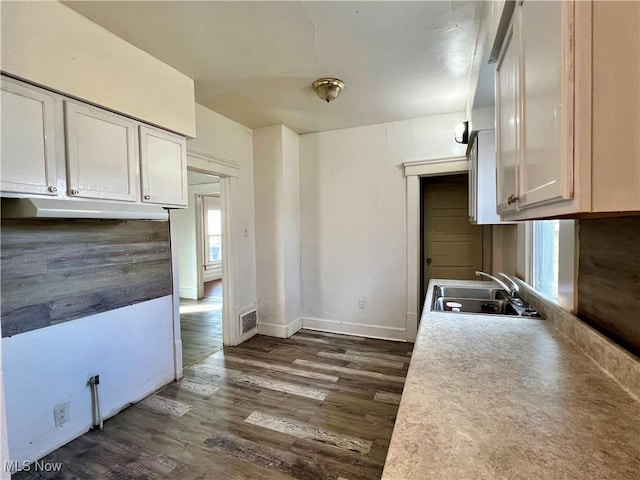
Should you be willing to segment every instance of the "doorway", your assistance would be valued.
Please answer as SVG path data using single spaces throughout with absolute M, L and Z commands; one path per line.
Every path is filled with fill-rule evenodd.
M 220 178 L 214 175 L 195 171 L 188 169 L 187 176 L 189 203 L 187 209 L 171 211 L 172 227 L 179 231 L 175 247 L 179 261 L 178 266 L 180 333 L 182 344 L 182 364 L 184 369 L 223 348 L 223 281 L 222 254 L 223 223 L 220 196 Z
M 470 224 L 468 217 L 468 178 L 467 174 L 426 177 L 421 178 L 421 251 L 420 267 L 421 290 L 422 300 L 426 297 L 429 281 L 434 278 L 441 278 L 461 280 L 476 280 L 475 271 L 483 269 L 483 265 L 489 264 L 490 244 L 487 240 L 487 235 L 491 233 L 484 226 Z

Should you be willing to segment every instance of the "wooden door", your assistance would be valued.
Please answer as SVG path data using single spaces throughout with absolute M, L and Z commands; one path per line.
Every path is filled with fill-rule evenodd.
M 483 226 L 473 225 L 468 221 L 468 186 L 463 183 L 447 183 L 445 184 L 425 184 L 423 194 L 423 234 L 424 288 L 428 287 L 429 279 L 436 278 L 467 280 L 476 279 L 475 270 L 482 270 L 483 260 Z
M 186 142 L 185 138 L 168 132 L 146 126 L 140 126 L 140 140 L 142 201 L 148 203 L 186 207 L 188 202 Z
M 91 106 L 65 101 L 65 112 L 67 143 L 68 192 L 70 196 L 113 200 L 136 201 L 138 197 L 137 181 L 138 177 L 138 161 L 136 123 L 126 118 Z
M 16 84 L 3 79 L 1 99 L 1 182 L 0 189 L 4 192 L 45 194 L 57 196 L 57 172 L 54 124 L 54 107 L 56 100 L 54 96 L 42 90 Z

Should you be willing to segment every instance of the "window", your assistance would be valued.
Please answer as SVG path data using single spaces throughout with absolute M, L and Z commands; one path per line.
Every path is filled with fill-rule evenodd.
M 575 293 L 575 274 L 576 270 L 575 261 L 575 237 L 576 222 L 572 220 L 547 220 L 527 222 L 525 227 L 527 234 L 523 236 L 524 240 L 524 250 L 522 258 L 525 268 L 527 282 L 535 289 L 567 310 L 574 311 L 576 298 Z
M 204 246 L 205 250 L 204 255 L 206 265 L 212 265 L 221 263 L 222 245 L 222 223 L 221 212 L 218 198 L 209 196 L 203 196 L 204 215 L 205 239 Z
M 559 253 L 559 242 L 560 222 L 557 220 L 548 220 L 546 221 L 537 221 L 533 222 L 532 235 L 532 286 L 539 291 L 551 299 L 558 301 Z

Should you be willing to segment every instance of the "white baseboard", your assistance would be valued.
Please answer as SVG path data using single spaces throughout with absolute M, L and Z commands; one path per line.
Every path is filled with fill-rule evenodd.
M 321 319 L 309 317 L 303 317 L 303 328 L 313 330 L 372 338 L 405 342 L 407 339 L 407 332 L 405 328 L 388 327 L 341 321 L 337 320 Z
M 205 271 L 203 274 L 203 282 L 208 282 L 222 279 L 222 272 L 213 270 L 214 271 Z
M 196 300 L 198 299 L 197 294 L 197 289 L 192 288 L 188 287 L 179 287 L 179 294 L 180 298 L 191 299 Z
M 303 319 L 299 317 L 291 321 L 287 324 L 274 324 L 258 322 L 258 334 L 269 336 L 280 338 L 288 338 L 302 328 Z
M 247 340 L 258 334 L 258 328 L 255 328 L 251 330 L 240 336 L 236 344 L 236 345 L 240 345 L 241 344 Z

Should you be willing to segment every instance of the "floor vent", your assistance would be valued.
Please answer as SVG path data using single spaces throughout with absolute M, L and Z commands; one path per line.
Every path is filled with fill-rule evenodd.
M 253 310 L 245 313 L 240 316 L 240 320 L 241 334 L 249 332 L 257 327 L 257 310 Z

